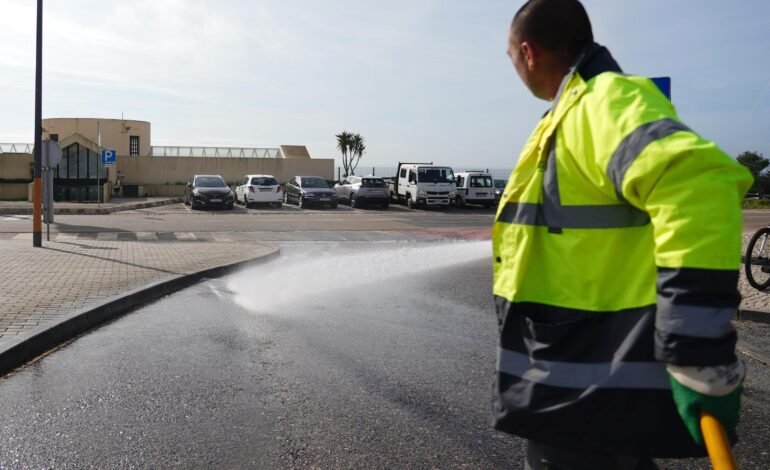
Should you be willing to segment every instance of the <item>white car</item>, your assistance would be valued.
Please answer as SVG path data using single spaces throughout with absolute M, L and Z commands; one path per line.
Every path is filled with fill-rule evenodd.
M 283 195 L 282 189 L 276 178 L 271 175 L 246 175 L 240 180 L 235 193 L 237 202 L 242 203 L 247 209 L 251 204 L 260 203 L 264 203 L 271 204 L 278 208 L 282 207 Z

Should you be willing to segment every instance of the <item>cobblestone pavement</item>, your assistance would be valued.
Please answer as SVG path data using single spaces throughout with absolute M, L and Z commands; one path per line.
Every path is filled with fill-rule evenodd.
M 0 258 L 4 275 L 0 281 L 0 343 L 22 337 L 71 312 L 100 303 L 117 295 L 157 282 L 177 276 L 244 261 L 272 253 L 276 248 L 260 243 L 226 243 L 215 241 L 206 241 L 195 243 L 185 242 L 183 237 L 166 242 L 118 241 L 113 237 L 87 237 L 71 236 L 44 243 L 44 248 L 33 248 L 29 237 L 0 241 Z

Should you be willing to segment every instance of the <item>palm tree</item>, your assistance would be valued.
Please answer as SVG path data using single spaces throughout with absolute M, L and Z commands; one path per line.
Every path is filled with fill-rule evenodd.
M 342 161 L 345 172 L 345 176 L 349 176 L 352 172 L 351 165 L 353 146 L 352 142 L 353 134 L 347 131 L 342 131 L 341 133 L 336 135 L 337 141 L 337 149 L 341 151 L 342 155 Z
M 350 147 L 349 147 L 351 155 L 351 173 L 352 175 L 362 156 L 365 151 L 366 147 L 364 139 L 359 133 L 357 133 L 353 135 L 352 134 Z

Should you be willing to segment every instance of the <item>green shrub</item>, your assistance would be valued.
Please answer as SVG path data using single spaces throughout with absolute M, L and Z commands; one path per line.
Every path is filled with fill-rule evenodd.
M 770 209 L 770 199 L 745 199 L 742 206 L 745 209 Z

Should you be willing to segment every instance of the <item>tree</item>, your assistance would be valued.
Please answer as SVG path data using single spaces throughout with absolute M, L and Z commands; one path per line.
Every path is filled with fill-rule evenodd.
M 337 149 L 341 151 L 342 157 L 342 162 L 344 170 L 345 176 L 349 176 L 351 174 L 350 163 L 350 155 L 352 146 L 352 142 L 353 134 L 347 131 L 342 131 L 341 133 L 336 135 L 337 141 Z
M 770 164 L 770 161 L 757 151 L 746 151 L 737 156 L 737 161 L 747 167 L 754 177 L 754 183 L 749 192 L 760 192 L 765 193 L 767 184 L 767 176 L 762 174 Z
M 354 174 L 355 169 L 358 165 L 362 156 L 365 151 L 366 147 L 364 139 L 360 134 L 357 133 L 352 136 L 350 149 L 351 153 L 351 174 Z
M 353 175 L 356 168 L 366 148 L 364 138 L 358 133 L 354 134 L 347 131 L 344 131 L 336 135 L 337 141 L 337 149 L 342 153 L 342 163 L 345 175 L 343 176 L 348 176 Z

